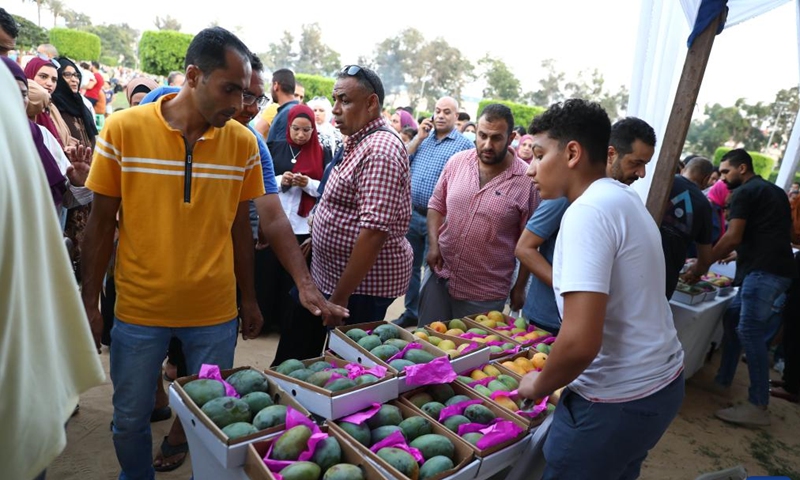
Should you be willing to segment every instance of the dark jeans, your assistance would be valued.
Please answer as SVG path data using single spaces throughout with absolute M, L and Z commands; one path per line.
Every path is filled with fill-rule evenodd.
M 273 367 L 290 358 L 303 360 L 320 356 L 328 333 L 328 328 L 322 324 L 322 318 L 313 315 L 297 301 L 293 301 L 291 320 L 282 326 L 280 341 L 275 358 L 272 363 Z M 347 325 L 384 320 L 388 308 L 395 299 L 363 295 L 351 295 L 347 307 L 351 315 L 346 320 Z M 297 298 L 297 290 L 295 287 L 292 291 L 294 298 Z
M 788 392 L 795 394 L 800 394 L 800 278 L 795 278 L 792 283 L 787 293 L 787 297 L 783 313 L 783 352 L 785 365 L 783 375 L 783 380 L 785 383 L 784 389 Z M 795 263 L 800 274 L 800 252 L 795 254 Z
M 789 278 L 777 276 L 760 270 L 756 270 L 746 275 L 736 296 L 723 315 L 723 325 L 724 329 L 721 362 L 715 381 L 719 384 L 725 386 L 731 385 L 737 369 L 743 348 L 746 354 L 750 384 L 748 399 L 753 405 L 766 406 L 769 402 L 769 364 L 767 344 L 770 321 L 773 315 L 773 307 L 777 298 L 788 289 L 791 283 Z
M 560 401 L 554 413 L 553 422 L 544 445 L 544 454 L 547 465 L 543 476 L 543 480 L 572 480 L 635 479 L 639 477 L 641 465 L 648 453 L 658 442 L 678 412 L 684 397 L 684 375 L 682 374 L 663 389 L 645 398 L 623 403 L 599 403 L 589 401 L 568 389 L 564 390 Z
M 264 331 L 283 331 L 283 325 L 291 320 L 293 301 L 289 293 L 294 286 L 293 278 L 284 268 L 271 248 L 255 251 L 255 268 L 254 283 L 257 301 L 264 320 Z M 310 235 L 295 235 L 299 245 L 307 239 Z

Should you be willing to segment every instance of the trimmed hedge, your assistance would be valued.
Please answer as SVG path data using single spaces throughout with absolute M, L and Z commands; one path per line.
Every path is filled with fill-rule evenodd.
M 546 111 L 545 107 L 532 106 L 503 100 L 485 99 L 480 101 L 476 118 L 473 122 L 477 123 L 477 119 L 481 116 L 482 112 L 487 105 L 497 103 L 505 105 L 511 109 L 515 122 L 516 126 L 522 126 L 527 130 L 534 117 Z
M 50 43 L 56 47 L 60 55 L 65 56 L 80 61 L 99 61 L 101 52 L 101 40 L 97 35 L 79 30 L 60 28 L 54 28 L 49 31 Z
M 139 43 L 139 58 L 141 62 L 141 67 L 145 72 L 157 75 L 166 76 L 173 71 L 184 71 L 185 54 L 194 36 L 174 31 L 165 30 L 163 31 L 145 31 Z
M 335 79 L 328 77 L 298 73 L 295 73 L 296 82 L 300 83 L 305 89 L 305 103 L 316 97 L 322 97 L 331 100 L 333 88 L 335 83 Z
M 753 168 L 755 173 L 765 179 L 768 179 L 773 172 L 774 167 L 776 163 L 775 159 L 772 158 L 757 152 L 748 151 L 753 160 Z M 715 150 L 713 161 L 714 165 L 719 166 L 721 159 L 726 153 L 734 149 L 726 147 L 720 147 Z

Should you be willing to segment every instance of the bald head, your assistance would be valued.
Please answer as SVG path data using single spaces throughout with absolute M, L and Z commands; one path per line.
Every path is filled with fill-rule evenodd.
M 691 159 L 686 165 L 681 172 L 681 175 L 698 185 L 699 188 L 704 189 L 713 170 L 713 165 L 707 158 L 698 156 Z
M 450 134 L 450 133 L 455 127 L 458 116 L 458 103 L 454 98 L 445 96 L 439 99 L 435 104 L 434 117 L 434 121 L 437 138 L 442 138 Z

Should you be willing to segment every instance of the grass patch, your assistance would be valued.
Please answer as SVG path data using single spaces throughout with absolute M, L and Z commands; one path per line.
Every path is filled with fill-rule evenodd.
M 788 466 L 788 462 L 784 459 L 776 456 L 776 446 L 785 452 L 793 454 L 793 458 L 797 458 L 797 451 L 784 443 L 775 439 L 769 432 L 762 431 L 757 434 L 756 438 L 750 440 L 750 452 L 754 459 L 772 476 L 784 476 L 793 479 L 800 478 L 800 473 Z

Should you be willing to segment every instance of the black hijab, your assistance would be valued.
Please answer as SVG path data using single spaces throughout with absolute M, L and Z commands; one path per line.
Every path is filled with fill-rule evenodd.
M 83 102 L 81 95 L 77 92 L 73 92 L 69 85 L 62 75 L 67 66 L 73 67 L 78 76 L 79 84 L 82 79 L 81 70 L 70 60 L 65 57 L 60 57 L 56 60 L 59 63 L 57 85 L 51 97 L 51 101 L 57 107 L 60 112 L 65 112 L 73 117 L 82 118 L 87 135 L 92 142 L 98 133 L 97 131 L 93 114 L 87 108 Z

